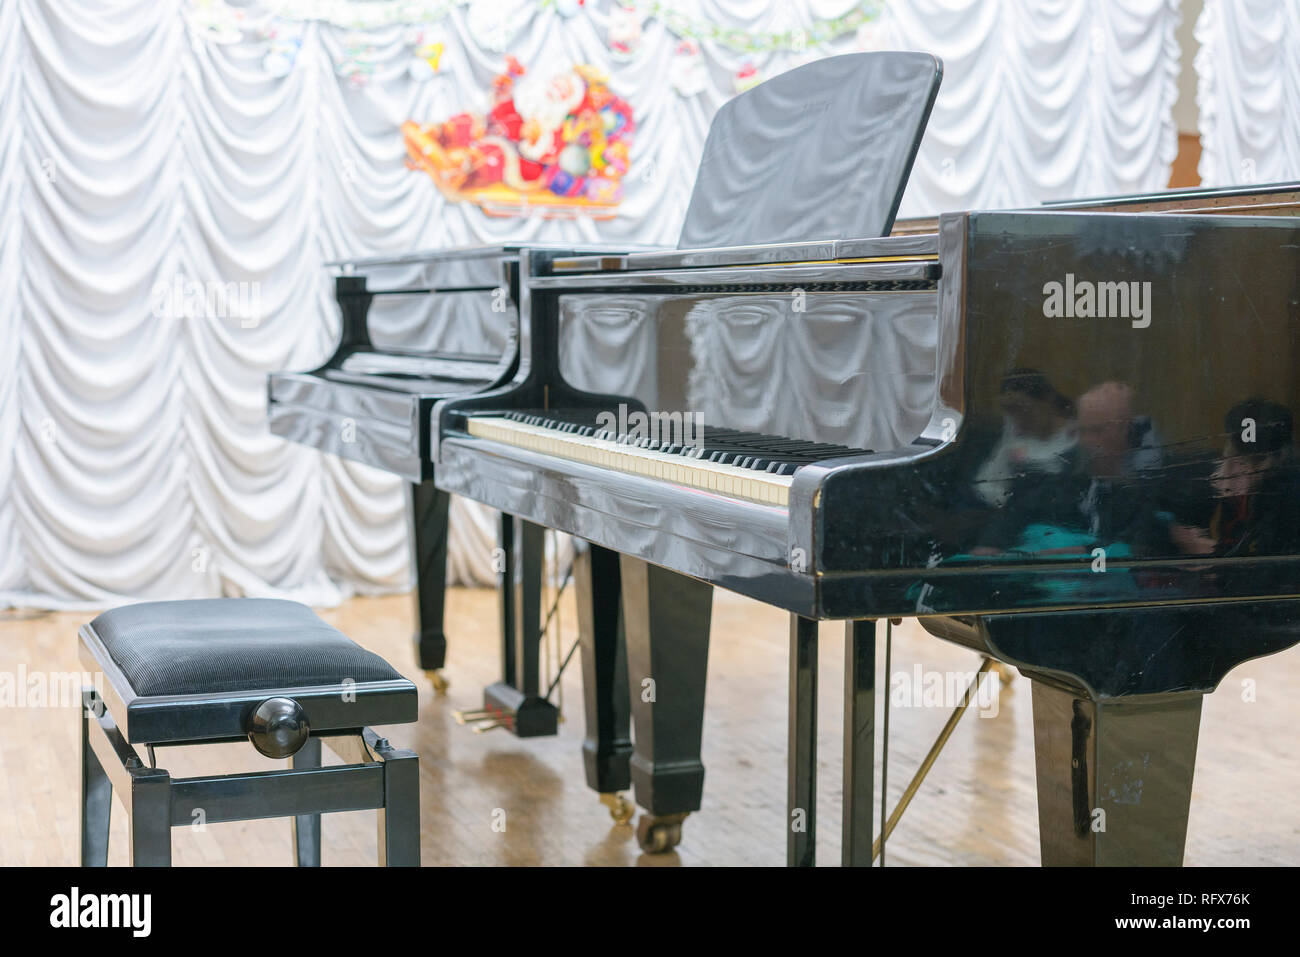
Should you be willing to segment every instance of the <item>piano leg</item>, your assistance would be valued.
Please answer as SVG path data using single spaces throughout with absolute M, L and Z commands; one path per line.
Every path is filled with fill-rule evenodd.
M 815 862 L 816 824 L 817 650 L 818 622 L 791 614 L 788 725 L 787 866 L 812 867 Z
M 540 685 L 541 589 L 544 560 L 544 528 L 516 517 L 502 514 L 500 532 L 501 565 L 499 595 L 503 661 L 503 680 L 484 689 L 485 711 L 505 717 L 504 724 L 520 737 L 554 735 L 558 727 L 558 710 L 543 697 Z M 494 722 L 490 727 L 503 726 Z
M 515 607 L 516 593 L 514 582 L 516 562 L 516 535 L 520 525 L 513 516 L 503 513 L 499 517 L 498 542 L 498 585 L 499 635 L 501 642 L 503 683 L 512 687 L 516 685 L 516 648 L 515 637 L 516 615 Z
M 1044 866 L 1181 866 L 1191 797 L 1202 700 L 1200 692 L 1091 699 L 1086 692 L 1034 678 L 1032 686 L 1041 855 Z
M 586 736 L 582 747 L 587 784 L 600 794 L 618 823 L 627 823 L 633 811 L 617 792 L 630 788 L 630 758 L 632 753 L 626 651 L 622 630 L 619 554 L 575 539 L 574 582 L 577 605 L 583 681 Z
M 446 581 L 449 493 L 438 490 L 431 479 L 421 483 L 408 485 L 408 514 L 411 531 L 412 562 L 415 580 L 415 606 L 417 629 L 415 639 L 417 658 L 420 668 L 428 672 L 438 693 L 445 693 L 447 682 L 440 672 L 445 663 L 446 641 L 444 630 L 444 605 Z
M 628 673 L 634 731 L 634 750 L 630 767 L 637 803 L 648 812 L 638 823 L 638 838 L 643 849 L 651 853 L 668 851 L 679 842 L 682 819 L 701 805 L 704 771 L 700 758 L 712 595 L 711 585 L 622 554 L 620 568 Z
M 875 692 L 875 621 L 868 619 L 845 622 L 845 658 L 842 825 L 841 846 L 841 862 L 843 866 L 871 866 L 873 859 L 874 736 Z

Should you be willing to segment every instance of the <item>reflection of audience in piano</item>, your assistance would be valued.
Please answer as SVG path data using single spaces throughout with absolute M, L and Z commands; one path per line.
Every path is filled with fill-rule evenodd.
M 982 501 L 992 507 L 1004 507 L 1017 484 L 1038 475 L 1058 475 L 1074 468 L 1078 445 L 1074 404 L 1058 392 L 1042 372 L 1031 369 L 1014 369 L 1003 378 L 1000 399 L 1004 420 L 1002 433 L 993 451 L 976 473 L 975 492 Z
M 1152 483 L 1144 480 L 1155 475 L 1163 460 L 1162 450 L 1150 418 L 1136 413 L 1133 388 L 1125 383 L 1108 380 L 1083 393 L 1077 401 L 1077 422 L 1066 431 L 1077 436 L 1077 448 L 1063 453 L 1073 467 L 1017 473 L 997 516 L 989 522 L 973 555 L 990 556 L 1011 552 L 1045 557 L 1089 555 L 1094 548 L 1103 548 L 1110 559 L 1167 553 L 1167 533 L 1157 514 Z M 1068 399 L 1055 403 L 1059 412 L 1069 406 Z
M 1078 402 L 1079 436 L 1088 470 L 1095 483 L 1118 479 L 1159 468 L 1162 458 L 1162 449 L 1149 417 L 1136 414 L 1133 388 L 1125 383 L 1112 381 L 1100 384 L 1080 397 Z
M 1279 403 L 1261 399 L 1249 399 L 1235 405 L 1225 416 L 1226 445 L 1209 479 L 1214 505 L 1206 528 L 1177 522 L 1171 525 L 1171 537 L 1183 553 L 1221 557 L 1283 554 L 1285 543 L 1293 542 L 1300 531 L 1300 470 L 1297 466 L 1291 410 Z

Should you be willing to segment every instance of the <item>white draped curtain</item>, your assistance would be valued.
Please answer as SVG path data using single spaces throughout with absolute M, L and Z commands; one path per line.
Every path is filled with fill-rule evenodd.
M 332 258 L 512 239 L 675 243 L 709 120 L 749 65 L 767 77 L 819 55 L 875 48 L 922 49 L 945 60 L 944 83 L 905 203 L 904 215 L 1163 187 L 1175 152 L 1176 0 L 890 0 L 877 21 L 813 50 L 748 53 L 704 39 L 699 92 L 675 85 L 680 37 L 648 14 L 630 58 L 610 54 L 613 0 L 573 4 L 491 0 L 494 30 L 484 32 L 484 0 L 453 3 L 435 26 L 446 41 L 439 75 L 422 82 L 408 73 L 412 53 L 406 29 L 394 24 L 364 34 L 315 20 L 301 25 L 301 51 L 284 77 L 266 69 L 269 44 L 252 29 L 227 44 L 200 30 L 183 0 L 0 0 L 0 447 L 0 606 L 91 607 L 137 598 L 176 598 L 231 593 L 289 595 L 318 605 L 354 594 L 409 587 L 403 489 L 394 477 L 283 442 L 265 427 L 265 375 L 273 369 L 309 369 L 330 353 L 339 323 L 322 263 Z M 613 89 L 632 103 L 638 126 L 624 203 L 610 222 L 488 218 L 474 206 L 446 202 L 426 177 L 406 169 L 398 124 L 483 109 L 507 51 L 536 73 L 589 62 L 609 72 Z M 757 33 L 781 32 L 845 15 L 858 0 L 682 0 L 674 5 L 696 19 Z M 255 312 L 225 319 L 159 317 L 156 289 L 186 283 L 245 283 L 258 290 Z M 454 503 L 449 577 L 460 582 L 489 582 L 493 527 L 484 509 Z M 360 42 L 372 71 L 361 85 L 340 74 Z M 246 7 L 247 24 L 265 21 L 265 7 Z
M 1194 32 L 1200 47 L 1195 61 L 1198 83 L 1197 98 L 1202 149 L 1199 170 L 1203 183 L 1213 186 L 1262 183 L 1300 179 L 1300 0 L 1207 0 Z

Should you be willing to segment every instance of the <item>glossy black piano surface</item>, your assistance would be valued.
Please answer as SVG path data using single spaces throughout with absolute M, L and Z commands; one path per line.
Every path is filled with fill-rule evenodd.
M 1033 211 L 945 215 L 937 237 L 872 240 L 863 255 L 802 264 L 778 252 L 767 266 L 719 252 L 687 266 L 689 254 L 656 253 L 646 269 L 631 255 L 598 271 L 530 256 L 522 268 L 540 328 L 529 329 L 530 356 L 508 387 L 436 408 L 431 438 L 447 487 L 684 578 L 671 588 L 639 583 L 632 598 L 681 596 L 708 617 L 688 580 L 731 589 L 812 619 L 923 616 L 931 631 L 1018 665 L 1035 678 L 1035 708 L 1045 726 L 1075 708 L 1093 709 L 1073 759 L 1041 743 L 1041 781 L 1075 760 L 1131 760 L 1158 732 L 1169 760 L 1149 789 L 1164 815 L 1116 817 L 1109 839 L 1061 838 L 1057 823 L 1080 811 L 1042 797 L 1045 862 L 1172 863 L 1180 861 L 1201 697 L 1240 661 L 1291 646 L 1300 634 L 1300 483 L 1292 424 L 1300 393 L 1300 219 L 1290 217 Z M 745 432 L 748 446 L 722 460 L 764 482 L 782 473 L 781 448 L 835 444 L 822 459 L 801 462 L 771 496 L 723 490 L 660 461 L 639 473 L 611 463 L 651 451 L 707 472 L 709 427 Z M 636 412 L 702 423 L 698 444 L 634 435 L 633 453 L 599 451 L 608 461 L 484 431 L 494 419 L 550 426 L 562 442 L 602 437 L 598 422 L 631 422 Z M 653 612 L 634 626 L 646 635 L 657 627 Z M 790 859 L 807 861 L 807 844 Z
M 1298 393 L 1297 221 L 1290 218 L 1029 212 L 951 215 L 930 257 L 911 252 L 909 261 L 644 270 L 529 277 L 530 296 L 554 299 L 554 341 L 538 336 L 533 362 L 505 401 L 445 402 L 440 456 L 458 466 L 448 486 L 620 550 L 813 617 L 865 617 L 1283 596 L 1297 594 L 1296 549 L 1300 533 L 1291 419 Z M 618 414 L 620 407 L 686 415 L 701 424 L 811 443 L 834 443 L 870 454 L 832 453 L 795 471 L 784 508 L 483 442 L 466 435 L 458 408 L 478 414 L 514 405 L 545 415 L 537 382 L 545 375 L 545 404 Z M 1100 283 L 1104 316 L 1051 316 L 1053 282 L 1074 295 L 1083 313 Z M 875 259 L 887 259 L 890 240 L 877 240 Z M 487 454 L 492 469 L 471 464 Z
M 428 412 L 438 397 L 482 391 L 507 379 L 517 360 L 518 318 L 517 246 L 503 245 L 436 251 L 391 258 L 363 258 L 331 263 L 341 320 L 340 341 L 334 353 L 320 368 L 306 372 L 280 372 L 270 375 L 268 414 L 271 431 L 291 440 L 420 482 L 432 475 L 427 446 Z

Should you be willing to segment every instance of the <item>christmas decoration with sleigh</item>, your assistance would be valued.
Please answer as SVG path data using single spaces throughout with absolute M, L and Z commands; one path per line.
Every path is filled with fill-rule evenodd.
M 551 218 L 613 218 L 622 197 L 622 182 L 630 167 L 629 155 L 635 124 L 630 104 L 610 91 L 607 77 L 594 67 L 580 64 L 544 79 L 522 79 L 526 70 L 511 56 L 505 71 L 493 80 L 493 106 L 485 116 L 464 112 L 428 126 L 409 120 L 401 126 L 411 168 L 425 171 L 449 201 L 475 203 L 490 216 L 519 216 L 534 213 Z

